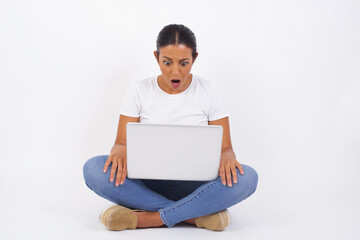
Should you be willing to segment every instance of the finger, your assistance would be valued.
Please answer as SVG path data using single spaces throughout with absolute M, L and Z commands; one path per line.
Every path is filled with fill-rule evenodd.
M 240 174 L 243 175 L 244 173 L 243 169 L 240 163 L 236 162 L 236 165 L 239 170 Z
M 127 173 L 127 169 L 124 167 L 122 170 L 122 175 L 120 184 L 122 185 L 124 182 L 126 178 Z
M 230 165 L 226 165 L 226 170 L 225 168 L 227 183 L 230 188 L 232 186 L 231 175 L 230 169 Z
M 123 160 L 124 164 L 122 171 L 122 176 L 120 184 L 122 185 L 124 182 L 126 178 L 127 174 L 127 160 L 125 156 L 124 162 Z
M 225 172 L 224 165 L 221 165 L 219 170 L 219 174 L 223 185 L 226 185 Z
M 117 167 L 117 163 L 118 162 L 114 161 L 111 169 L 110 176 L 110 181 L 113 182 L 114 181 L 114 177 L 116 172 Z
M 237 173 L 236 169 L 235 164 L 231 167 L 232 179 L 233 177 L 233 182 L 236 183 L 238 182 L 237 177 Z
M 121 165 L 119 165 L 117 171 L 116 177 L 115 186 L 119 186 L 121 179 L 122 172 L 122 168 Z
M 112 156 L 110 155 L 106 161 L 104 165 L 103 172 L 106 173 L 109 165 L 112 161 Z

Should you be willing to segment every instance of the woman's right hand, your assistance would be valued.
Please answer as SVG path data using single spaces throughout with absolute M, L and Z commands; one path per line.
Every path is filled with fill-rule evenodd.
M 112 164 L 110 175 L 110 181 L 113 182 L 115 177 L 116 169 L 117 171 L 116 179 L 115 183 L 115 187 L 123 184 L 127 175 L 127 171 L 126 150 L 126 145 L 120 144 L 114 144 L 114 145 L 111 150 L 110 154 L 104 166 L 103 172 L 106 173 L 109 165 L 111 162 Z

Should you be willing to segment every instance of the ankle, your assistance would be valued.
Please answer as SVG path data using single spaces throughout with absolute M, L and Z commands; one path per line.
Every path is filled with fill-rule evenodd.
M 190 219 L 184 220 L 184 222 L 191 224 L 196 225 L 195 218 Z
M 165 225 L 164 224 L 161 219 L 159 212 L 132 212 L 137 216 L 138 220 L 137 228 L 142 228 L 155 227 L 159 227 L 163 225 Z
M 152 223 L 154 227 L 159 227 L 165 224 L 163 222 L 158 211 L 155 212 L 150 212 L 150 218 Z

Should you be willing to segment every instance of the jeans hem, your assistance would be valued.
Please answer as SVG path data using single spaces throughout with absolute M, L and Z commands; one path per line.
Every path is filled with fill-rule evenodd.
M 163 210 L 161 209 L 157 210 L 159 211 L 160 217 L 164 223 L 167 227 L 171 227 L 175 225 L 176 224 L 171 224 L 167 221 Z

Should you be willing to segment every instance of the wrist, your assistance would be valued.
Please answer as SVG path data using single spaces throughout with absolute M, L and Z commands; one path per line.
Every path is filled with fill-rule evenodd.
M 119 151 L 120 150 L 121 152 L 121 149 L 126 149 L 126 145 L 117 143 L 115 143 L 111 149 L 110 153 L 111 151 L 111 153 L 115 151 Z
M 221 155 L 224 156 L 226 156 L 227 159 L 228 157 L 236 159 L 236 156 L 232 148 L 224 148 L 226 149 L 222 149 Z
M 235 156 L 235 154 L 232 148 L 230 147 L 226 148 L 223 148 L 221 151 L 222 155 L 224 153 L 233 153 Z

